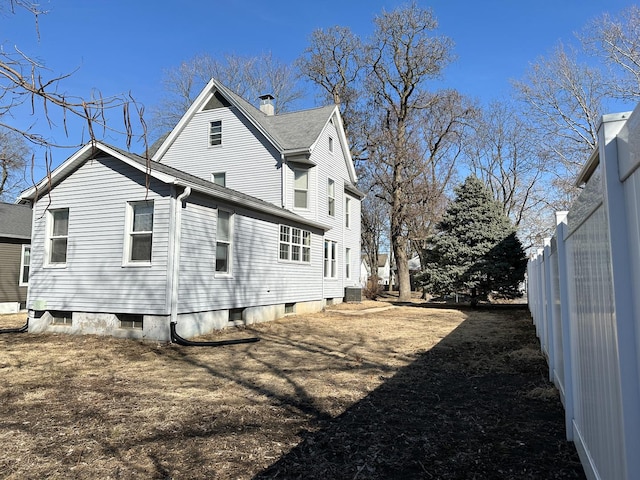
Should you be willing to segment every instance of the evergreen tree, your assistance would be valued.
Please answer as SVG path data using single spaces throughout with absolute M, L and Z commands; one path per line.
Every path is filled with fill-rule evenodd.
M 480 180 L 473 176 L 469 176 L 464 183 L 455 189 L 456 198 L 449 206 L 425 255 L 427 261 L 420 279 L 430 293 L 440 295 L 456 292 L 470 293 L 473 305 L 479 300 L 486 300 L 491 292 L 502 297 L 511 298 L 519 297 L 518 286 L 523 279 L 526 267 L 526 256 L 512 224 L 504 213 L 501 205 L 493 199 L 491 193 Z

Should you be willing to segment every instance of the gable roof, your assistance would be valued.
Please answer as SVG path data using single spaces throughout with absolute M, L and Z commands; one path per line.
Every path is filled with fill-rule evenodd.
M 18 202 L 33 201 L 45 194 L 89 159 L 98 158 L 103 153 L 121 161 L 138 170 L 164 183 L 191 189 L 210 197 L 216 198 L 254 210 L 270 214 L 285 219 L 327 231 L 329 227 L 320 223 L 306 219 L 290 211 L 252 196 L 221 186 L 177 169 L 126 151 L 119 148 L 95 141 L 87 144 L 70 157 L 51 173 L 51 180 L 44 178 L 35 186 L 21 193 Z
M 336 127 L 340 136 L 340 144 L 344 154 L 351 182 L 355 184 L 357 179 L 355 171 L 338 106 L 334 105 L 274 115 L 268 115 L 263 112 L 216 80 L 212 78 L 199 95 L 175 127 L 153 154 L 153 160 L 160 161 L 165 153 L 196 113 L 200 111 L 217 91 L 263 134 L 266 139 L 283 155 L 303 153 L 311 153 L 320 135 L 328 123 L 332 120 L 338 124 Z
M 28 206 L 23 205 L 19 205 L 0 202 L 0 237 L 16 239 L 31 239 L 32 212 Z

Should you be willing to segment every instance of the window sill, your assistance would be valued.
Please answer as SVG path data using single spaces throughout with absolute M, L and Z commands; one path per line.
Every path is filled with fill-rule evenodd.
M 137 267 L 151 267 L 153 263 L 149 262 L 127 262 L 122 264 L 123 269 L 124 268 Z
M 65 263 L 63 264 L 46 264 L 42 267 L 45 269 L 63 269 L 67 267 L 67 264 Z

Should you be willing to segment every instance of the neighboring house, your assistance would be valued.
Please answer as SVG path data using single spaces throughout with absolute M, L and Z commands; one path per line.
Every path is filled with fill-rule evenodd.
M 0 313 L 14 313 L 24 308 L 27 297 L 27 288 L 29 276 L 30 252 L 32 213 L 30 208 L 23 205 L 0 203 Z
M 356 177 L 337 106 L 272 116 L 270 97 L 263 97 L 264 111 L 258 110 L 212 79 L 175 128 L 158 147 L 151 160 L 99 143 L 86 145 L 53 172 L 50 179 L 23 193 L 20 200 L 33 202 L 34 216 L 33 249 L 28 305 L 30 312 L 29 331 L 67 331 L 163 340 L 170 339 L 169 322 L 176 321 L 179 335 L 189 337 L 226 326 L 270 320 L 287 314 L 321 310 L 328 303 L 342 302 L 346 288 L 359 287 L 360 247 L 360 193 L 355 186 Z
M 378 263 L 377 274 L 379 279 L 378 281 L 381 285 L 388 286 L 391 278 L 391 274 L 390 263 L 388 254 L 382 254 L 378 253 Z
M 370 276 L 371 276 L 371 270 L 365 258 L 362 258 L 361 262 L 360 271 L 360 283 L 362 287 L 366 286 Z

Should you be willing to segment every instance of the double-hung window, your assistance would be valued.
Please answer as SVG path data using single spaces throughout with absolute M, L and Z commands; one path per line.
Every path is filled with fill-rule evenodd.
M 331 179 L 328 179 L 327 189 L 328 205 L 328 216 L 335 216 L 335 181 Z
M 221 274 L 231 274 L 231 259 L 233 216 L 230 212 L 222 210 L 218 210 L 217 224 L 216 245 L 215 272 Z
M 209 146 L 215 146 L 222 145 L 222 120 L 217 120 L 219 121 L 214 121 L 210 122 L 209 131 Z
M 128 246 L 127 263 L 150 263 L 152 256 L 153 223 L 154 213 L 154 203 L 151 199 L 147 201 L 129 202 L 128 241 Z
M 68 235 L 69 215 L 69 208 L 50 210 L 49 215 L 48 263 L 51 265 L 65 265 L 67 258 Z
M 20 274 L 19 283 L 20 286 L 27 286 L 29 277 L 31 246 L 30 245 L 22 245 Z
M 337 270 L 337 242 L 326 240 L 324 242 L 324 278 L 335 278 Z
M 351 259 L 351 249 L 346 247 L 345 252 L 345 260 L 344 258 L 345 266 L 345 278 L 350 280 L 351 276 L 351 269 L 350 265 Z
M 308 178 L 308 169 L 294 169 L 294 208 L 301 208 L 305 209 L 308 208 L 308 187 L 309 183 Z
M 351 204 L 350 198 L 346 197 L 345 200 L 345 211 L 344 215 L 345 221 L 345 226 L 346 228 L 350 228 Z
M 297 262 L 310 263 L 311 238 L 311 232 L 297 228 L 284 225 L 281 225 L 279 239 L 279 259 Z

